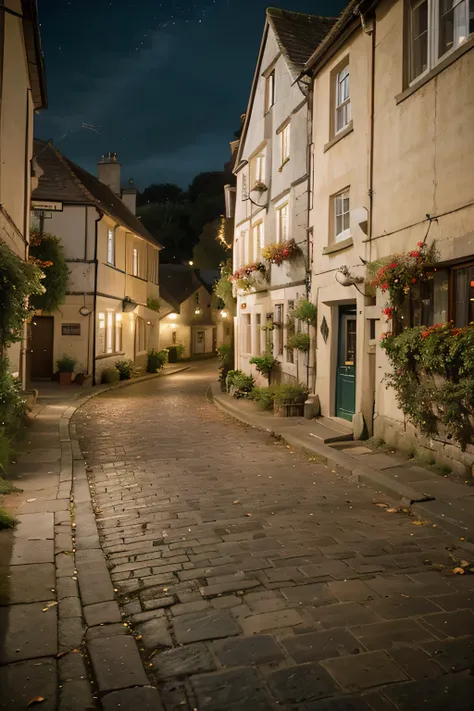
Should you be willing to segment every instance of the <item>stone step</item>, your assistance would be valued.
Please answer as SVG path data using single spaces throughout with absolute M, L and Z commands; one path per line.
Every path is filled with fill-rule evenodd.
M 320 417 L 316 420 L 312 421 L 312 430 L 309 434 L 317 440 L 325 444 L 329 444 L 338 442 L 351 441 L 353 440 L 353 432 L 349 423 L 346 424 L 341 422 L 339 418 Z

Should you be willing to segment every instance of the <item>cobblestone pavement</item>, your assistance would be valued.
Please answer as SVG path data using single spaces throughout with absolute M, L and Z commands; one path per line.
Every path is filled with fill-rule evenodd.
M 205 397 L 206 386 L 215 375 L 209 363 L 164 381 L 153 381 L 94 398 L 74 416 L 95 502 L 97 519 L 122 614 L 128 618 L 128 628 L 111 618 L 107 635 L 114 634 L 118 651 L 130 628 L 137 637 L 151 683 L 159 688 L 165 711 L 287 711 L 429 709 L 474 709 L 474 575 L 442 575 L 469 552 L 440 529 L 402 512 L 392 513 L 375 504 L 389 501 L 343 478 L 339 473 L 220 413 Z

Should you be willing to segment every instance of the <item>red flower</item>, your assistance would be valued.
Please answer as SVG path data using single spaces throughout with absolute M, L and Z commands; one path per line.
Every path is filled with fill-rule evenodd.
M 408 254 L 410 254 L 410 257 L 414 258 L 418 258 L 420 256 L 420 252 L 418 251 L 412 251 Z
M 417 279 L 416 278 L 412 278 L 411 283 L 414 283 L 412 284 L 416 283 Z
M 283 256 L 286 257 L 289 255 L 289 251 L 288 249 L 284 249 L 283 252 Z
M 395 263 L 390 264 L 390 268 L 394 269 L 395 268 L 399 265 L 398 264 L 394 262 Z
M 382 291 L 386 291 L 387 290 L 389 286 L 386 282 L 381 285 L 381 287 Z
M 424 242 L 418 242 L 417 245 L 418 247 L 422 247 L 424 246 Z

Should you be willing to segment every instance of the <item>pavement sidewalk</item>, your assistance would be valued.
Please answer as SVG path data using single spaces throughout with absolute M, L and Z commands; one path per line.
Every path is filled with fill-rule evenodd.
M 215 383 L 209 388 L 208 397 L 223 411 L 244 423 L 282 438 L 289 445 L 305 451 L 352 479 L 399 499 L 421 518 L 426 518 L 441 526 L 450 533 L 474 544 L 474 487 L 455 483 L 429 470 L 388 454 L 376 452 L 360 442 L 348 442 L 330 446 L 324 443 L 318 419 L 312 420 L 301 418 L 279 418 L 259 409 L 255 403 L 244 399 L 236 399 L 221 391 L 219 384 Z
M 8 503 L 14 510 L 18 523 L 15 529 L 0 531 L 0 711 L 16 711 L 38 703 L 43 711 L 86 711 L 101 708 L 111 711 L 116 708 L 125 709 L 124 699 L 110 699 L 101 707 L 96 689 L 97 674 L 110 673 L 110 663 L 100 651 L 101 623 L 121 621 L 109 575 L 100 547 L 83 460 L 70 420 L 77 409 L 93 396 L 114 388 L 122 388 L 147 379 L 166 376 L 189 369 L 189 365 L 167 365 L 162 374 L 145 376 L 112 386 L 105 385 L 86 391 L 73 387 L 66 389 L 49 385 L 40 394 L 31 414 L 31 420 L 23 450 L 8 474 L 20 492 L 9 496 Z M 139 661 L 139 678 L 133 676 L 133 683 L 144 685 L 148 683 L 134 642 L 115 659 L 115 675 L 126 675 L 128 660 Z M 87 645 L 88 641 L 97 647 L 92 670 Z

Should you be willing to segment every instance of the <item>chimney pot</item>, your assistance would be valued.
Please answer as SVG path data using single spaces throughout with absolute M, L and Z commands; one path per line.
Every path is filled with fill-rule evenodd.
M 121 164 L 117 161 L 117 153 L 113 152 L 109 152 L 102 155 L 101 159 L 98 163 L 98 179 L 113 191 L 119 197 L 121 192 L 120 181 Z

